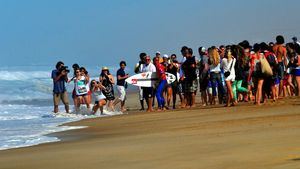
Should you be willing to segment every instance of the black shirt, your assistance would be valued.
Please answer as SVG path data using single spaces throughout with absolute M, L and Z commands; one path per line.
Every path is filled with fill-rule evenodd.
M 125 86 L 125 79 L 121 80 L 118 79 L 118 76 L 124 77 L 126 75 L 124 70 L 121 68 L 117 71 L 117 85 L 120 86 Z
M 184 62 L 182 66 L 186 79 L 186 80 L 191 81 L 195 80 L 196 78 L 197 80 L 196 69 L 196 63 L 195 56 L 189 58 L 187 58 L 185 62 Z

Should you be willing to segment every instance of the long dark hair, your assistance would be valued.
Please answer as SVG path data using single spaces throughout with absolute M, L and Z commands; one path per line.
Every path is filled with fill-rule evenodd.
M 105 76 L 104 72 L 105 70 L 102 70 L 100 76 L 103 77 Z M 106 70 L 107 71 L 107 75 L 111 75 L 109 71 L 110 70 Z

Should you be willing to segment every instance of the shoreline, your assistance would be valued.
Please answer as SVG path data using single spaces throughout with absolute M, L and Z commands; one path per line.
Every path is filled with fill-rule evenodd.
M 0 151 L 1 168 L 9 168 L 13 169 L 22 168 L 81 168 L 128 168 L 132 169 L 145 168 L 209 168 L 213 169 L 222 168 L 240 168 L 241 164 L 246 168 L 280 168 L 289 169 L 298 166 L 297 160 L 300 156 L 298 143 L 300 127 L 300 114 L 299 110 L 300 98 L 293 97 L 280 100 L 275 103 L 268 103 L 263 106 L 255 106 L 248 103 L 240 104 L 236 107 L 224 108 L 220 106 L 203 108 L 199 107 L 191 109 L 179 109 L 174 111 L 154 112 L 149 113 L 132 111 L 125 115 L 120 115 L 103 118 L 84 119 L 79 121 L 63 124 L 69 126 L 89 126 L 86 128 L 55 133 L 53 134 L 62 141 L 51 143 L 47 143 L 29 147 L 12 149 Z

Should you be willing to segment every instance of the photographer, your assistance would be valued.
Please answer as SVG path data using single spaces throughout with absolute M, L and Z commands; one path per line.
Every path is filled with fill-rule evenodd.
M 65 85 L 65 84 L 68 80 L 68 76 L 66 75 L 70 72 L 69 71 L 67 68 L 67 66 L 64 66 L 64 63 L 60 61 L 56 63 L 56 69 L 52 71 L 52 75 L 51 76 L 53 80 L 53 93 L 54 109 L 54 113 L 57 113 L 58 111 L 58 106 L 61 99 L 63 103 L 64 103 L 66 112 L 69 113 L 69 103 L 67 91 Z
M 113 77 L 110 73 L 108 67 L 103 67 L 99 78 L 99 82 L 105 87 L 105 90 L 103 90 L 103 94 L 104 94 L 106 98 L 108 103 L 108 107 L 109 107 L 111 111 L 114 111 L 113 103 L 115 99 L 114 93 L 114 89 L 113 86 L 115 82 Z

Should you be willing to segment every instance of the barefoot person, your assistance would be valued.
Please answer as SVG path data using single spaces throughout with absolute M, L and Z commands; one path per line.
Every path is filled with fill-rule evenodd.
M 69 103 L 68 96 L 65 84 L 68 80 L 68 76 L 66 75 L 70 72 L 69 71 L 65 65 L 64 67 L 64 63 L 60 61 L 56 63 L 56 69 L 52 71 L 52 75 L 51 76 L 53 80 L 53 93 L 54 109 L 54 113 L 57 113 L 58 111 L 58 106 L 61 99 L 64 105 L 65 105 L 65 109 L 68 114 L 69 112 Z
M 154 94 L 153 92 L 153 90 L 154 92 L 153 87 L 142 87 L 143 91 L 143 96 L 147 103 L 148 108 L 147 111 L 148 112 L 152 112 L 153 110 L 153 106 L 152 106 Z M 151 59 L 150 56 L 146 56 L 145 60 L 145 64 L 143 66 L 142 72 L 156 72 L 156 67 L 151 63 Z
M 113 105 L 115 106 L 119 103 L 121 103 L 121 111 L 124 112 L 126 111 L 125 107 L 126 93 L 126 84 L 125 80 L 129 77 L 129 75 L 125 73 L 126 63 L 125 61 L 121 61 L 120 64 L 120 68 L 117 72 L 117 89 L 120 97 L 115 100 Z
M 223 59 L 222 58 L 222 63 L 221 67 L 224 71 L 225 80 L 227 88 L 227 104 L 225 105 L 226 107 L 233 106 L 234 106 L 234 96 L 232 88 L 232 84 L 235 80 L 235 71 L 234 66 L 235 68 L 236 59 L 232 56 L 232 52 L 230 47 L 228 47 L 225 51 L 225 55 Z
M 87 76 L 85 71 L 76 70 L 76 75 L 74 79 L 75 89 L 76 97 L 77 101 L 77 105 L 75 105 L 76 109 L 76 111 L 79 111 L 80 106 L 83 101 L 84 101 L 85 105 L 86 103 L 87 109 L 90 109 L 90 106 L 88 98 L 89 86 L 89 77 Z
M 96 114 L 96 113 L 99 108 L 102 115 L 103 113 L 103 108 L 106 104 L 106 98 L 102 91 L 103 90 L 105 90 L 105 88 L 102 84 L 95 80 L 92 80 L 91 83 L 91 87 L 90 85 L 91 92 L 92 92 L 95 99 L 95 103 L 92 109 L 92 113 L 95 114 Z
M 115 82 L 113 77 L 110 73 L 108 68 L 107 67 L 103 67 L 99 79 L 100 83 L 106 88 L 103 91 L 104 94 L 107 99 L 108 103 L 108 107 L 109 107 L 111 111 L 114 111 L 113 103 L 115 99 L 113 86 Z
M 157 76 L 159 80 L 159 84 L 156 90 L 156 96 L 158 104 L 158 111 L 164 110 L 165 108 L 165 99 L 163 95 L 164 89 L 167 84 L 166 76 L 165 72 L 165 68 L 164 65 L 159 62 L 159 58 L 156 57 L 153 59 L 156 69 Z

